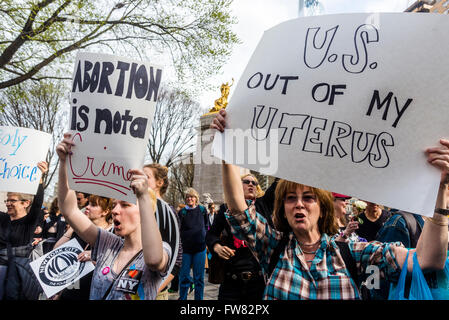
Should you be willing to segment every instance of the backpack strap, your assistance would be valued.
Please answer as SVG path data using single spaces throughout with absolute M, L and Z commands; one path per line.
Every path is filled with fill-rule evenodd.
M 353 279 L 357 286 L 359 286 L 359 279 L 355 260 L 352 255 L 350 251 L 349 246 L 347 242 L 338 241 L 334 241 L 338 246 L 346 267 L 352 279 Z
M 284 250 L 289 240 L 289 238 L 288 233 L 284 233 L 281 239 L 273 251 L 270 257 L 270 260 L 268 268 L 268 275 L 267 279 L 269 279 L 275 268 L 279 260 L 281 254 Z
M 411 248 L 416 248 L 422 229 L 421 225 L 419 224 L 413 214 L 407 212 L 399 211 L 395 213 L 398 214 L 402 216 L 406 223 L 407 228 L 409 232 L 410 240 L 410 244 Z

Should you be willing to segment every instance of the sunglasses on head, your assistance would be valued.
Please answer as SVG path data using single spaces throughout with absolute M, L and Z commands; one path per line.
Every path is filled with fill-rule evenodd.
M 252 184 L 254 186 L 258 186 L 258 182 L 250 180 L 245 180 L 247 179 L 243 180 L 242 179 L 242 183 L 247 184 L 247 185 Z

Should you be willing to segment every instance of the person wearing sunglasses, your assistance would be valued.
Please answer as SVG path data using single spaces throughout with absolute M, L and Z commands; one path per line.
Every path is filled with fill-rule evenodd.
M 224 276 L 219 288 L 218 300 L 227 301 L 250 300 L 261 300 L 263 295 L 265 284 L 260 266 L 258 262 L 252 254 L 245 241 L 240 240 L 233 235 L 229 225 L 226 220 L 225 215 L 227 208 L 226 204 L 222 204 L 206 237 L 206 241 L 209 250 L 212 254 L 212 259 L 222 259 L 224 263 Z M 241 184 L 245 200 L 249 203 L 262 202 L 265 194 L 261 188 L 256 177 L 251 174 L 246 174 L 241 177 Z M 213 273 L 214 264 L 210 264 L 209 271 Z
M 235 232 L 249 247 L 257 258 L 268 279 L 264 294 L 264 299 L 299 300 L 303 299 L 326 300 L 353 300 L 360 299 L 360 291 L 343 258 L 339 246 L 331 237 L 338 231 L 335 219 L 332 193 L 328 191 L 281 179 L 276 187 L 273 217 L 275 228 L 271 227 L 261 215 L 257 214 L 255 206 L 247 203 L 240 185 L 239 168 L 223 161 L 222 170 L 223 186 L 228 208 L 225 216 Z M 427 162 L 423 165 L 431 165 L 442 172 L 433 217 L 427 220 L 416 248 L 409 251 L 401 243 L 361 242 L 349 242 L 347 248 L 355 263 L 358 274 L 363 274 L 369 266 L 378 266 L 380 277 L 393 282 L 398 279 L 403 265 L 407 258 L 407 271 L 412 272 L 415 251 L 422 270 L 443 270 L 447 256 L 448 238 L 448 219 L 443 213 L 449 200 L 445 193 L 445 189 L 449 183 L 449 140 L 439 139 L 440 145 L 426 149 Z M 210 127 L 223 133 L 226 124 L 226 110 L 220 110 Z M 288 240 L 276 256 L 277 248 L 284 239 Z

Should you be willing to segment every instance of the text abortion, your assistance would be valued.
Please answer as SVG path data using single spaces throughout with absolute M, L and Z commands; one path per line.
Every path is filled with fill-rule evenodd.
M 130 63 L 118 61 L 116 66 L 111 62 L 107 61 L 91 63 L 93 62 L 87 60 L 78 62 L 78 63 L 73 81 L 72 92 L 86 92 L 95 93 L 118 96 L 128 99 L 136 98 L 140 100 L 143 99 L 147 101 L 157 101 L 157 96 L 161 80 L 162 70 L 158 69 L 155 71 L 151 66 L 148 71 L 147 66 L 134 63 Z M 134 117 L 130 114 L 132 110 L 117 111 L 113 114 L 107 105 L 100 108 L 96 108 L 93 113 L 95 117 L 94 133 L 112 134 L 113 133 L 126 135 L 128 131 L 132 137 L 143 139 L 145 135 L 148 122 L 148 118 L 138 117 Z M 91 109 L 89 106 L 83 105 L 77 106 L 77 99 L 72 99 L 71 118 L 70 129 L 81 132 L 87 130 L 90 123 L 89 116 Z M 110 79 L 115 70 L 119 72 L 115 86 L 114 95 Z M 127 76 L 128 78 L 127 84 L 124 83 Z M 101 133 L 101 127 L 105 128 Z M 84 65 L 84 69 L 82 72 L 82 65 Z

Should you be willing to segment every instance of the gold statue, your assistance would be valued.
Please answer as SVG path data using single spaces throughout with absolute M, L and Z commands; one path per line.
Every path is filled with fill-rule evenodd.
M 226 108 L 226 107 L 228 103 L 228 97 L 230 92 L 230 88 L 234 83 L 234 78 L 232 78 L 232 84 L 226 83 L 221 85 L 220 89 L 221 93 L 221 97 L 220 98 L 215 100 L 215 104 L 213 108 L 209 110 L 209 113 L 212 113 L 217 112 L 222 109 Z

